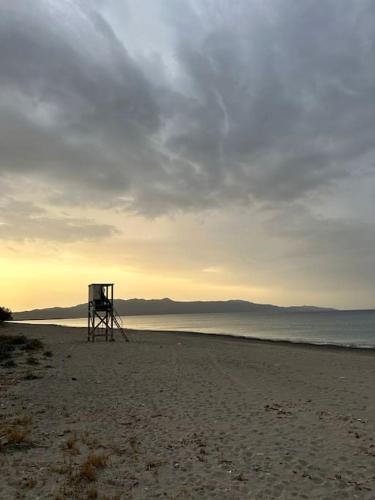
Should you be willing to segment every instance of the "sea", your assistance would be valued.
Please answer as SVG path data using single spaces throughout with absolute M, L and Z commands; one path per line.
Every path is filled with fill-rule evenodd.
M 281 312 L 264 314 L 259 312 L 199 314 L 175 314 L 132 316 L 121 316 L 120 321 L 122 326 L 129 329 L 196 332 L 204 334 L 215 334 L 275 341 L 285 341 L 297 343 L 344 346 L 355 348 L 375 348 L 375 309 L 366 311 L 314 312 Z M 27 323 L 50 324 L 77 327 L 85 327 L 87 323 L 87 318 L 75 318 L 77 319 L 35 320 L 28 320 Z

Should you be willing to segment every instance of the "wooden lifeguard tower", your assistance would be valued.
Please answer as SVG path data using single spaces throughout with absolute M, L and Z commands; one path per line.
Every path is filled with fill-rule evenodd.
M 89 285 L 88 310 L 88 341 L 94 342 L 96 337 L 103 336 L 106 341 L 114 341 L 114 323 L 120 331 L 125 340 L 129 341 L 116 316 L 114 306 L 114 283 L 95 283 Z

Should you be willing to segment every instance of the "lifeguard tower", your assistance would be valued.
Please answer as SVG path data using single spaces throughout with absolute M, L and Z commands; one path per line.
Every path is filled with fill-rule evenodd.
M 113 333 L 115 324 L 120 331 L 125 340 L 129 341 L 116 316 L 114 306 L 114 283 L 95 283 L 89 285 L 88 310 L 88 341 L 94 342 L 96 337 L 103 336 L 106 341 L 113 341 L 114 337 Z

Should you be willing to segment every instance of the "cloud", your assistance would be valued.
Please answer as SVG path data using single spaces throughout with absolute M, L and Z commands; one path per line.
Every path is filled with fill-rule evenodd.
M 190 111 L 187 130 L 170 138 L 170 146 L 184 157 L 192 158 L 210 178 L 210 186 L 223 194 L 254 197 L 261 200 L 291 200 L 300 198 L 310 191 L 352 174 L 363 160 L 364 154 L 373 151 L 370 131 L 374 125 L 374 115 L 367 105 L 373 98 L 375 76 L 368 46 L 374 43 L 374 30 L 360 33 L 355 27 L 359 24 L 369 27 L 367 16 L 374 17 L 375 9 L 369 2 L 360 2 L 361 6 L 353 7 L 349 15 L 342 15 L 342 3 L 331 1 L 322 3 L 300 2 L 269 2 L 270 10 L 265 13 L 257 4 L 238 1 L 236 5 L 225 8 L 225 3 L 221 2 L 222 12 L 215 16 L 212 2 L 204 2 L 197 17 L 195 38 L 200 41 L 195 45 L 186 37 L 180 42 L 180 60 L 191 79 L 199 101 Z
M 147 19 L 147 3 L 140 1 L 130 9 L 126 1 L 121 12 L 125 29 L 121 32 L 121 22 L 115 22 L 118 5 L 115 1 L 98 3 L 36 0 L 31 11 L 21 2 L 5 0 L 0 5 L 0 57 L 2 64 L 0 75 L 0 171 L 4 174 L 35 176 L 52 183 L 60 190 L 59 201 L 69 203 L 98 200 L 148 214 L 158 214 L 182 209 L 195 210 L 240 202 L 248 204 L 257 201 L 276 204 L 305 199 L 309 195 L 361 172 L 372 172 L 374 113 L 369 103 L 374 100 L 375 72 L 373 57 L 375 41 L 375 7 L 372 1 L 328 0 L 313 2 L 239 0 L 233 4 L 225 1 L 158 2 L 153 11 L 158 28 L 139 33 L 139 48 L 131 27 L 138 18 Z M 163 34 L 163 43 L 158 43 L 158 32 Z
M 375 223 L 370 221 L 330 216 L 318 216 L 302 206 L 287 208 L 279 212 L 269 219 L 265 226 L 267 231 L 275 240 L 284 241 L 284 251 L 282 268 L 289 269 L 290 278 L 301 286 L 324 290 L 330 289 L 337 295 L 348 296 L 347 303 L 353 302 L 357 299 L 353 296 L 359 291 L 366 292 L 372 297 L 375 278 L 375 260 L 373 250 L 375 246 Z M 370 298 L 368 305 L 372 303 Z M 349 298 L 352 293 L 353 297 Z
M 83 240 L 95 240 L 106 237 L 111 236 L 117 232 L 115 228 L 106 224 L 98 224 L 90 220 L 62 215 L 51 214 L 45 209 L 29 202 L 21 202 L 11 198 L 5 198 L 0 203 L 0 240 L 26 241 L 29 240 L 45 240 L 59 242 L 71 242 Z
M 2 12 L 0 23 L 0 56 L 2 61 L 0 102 L 2 115 L 0 147 L 2 152 L 0 170 L 16 173 L 42 174 L 65 181 L 67 185 L 78 183 L 83 192 L 86 188 L 123 192 L 130 187 L 132 169 L 150 167 L 142 159 L 147 158 L 150 136 L 158 128 L 159 120 L 157 107 L 150 93 L 150 86 L 103 18 L 81 5 L 68 2 L 52 2 L 36 1 L 31 12 L 22 3 L 3 2 L 0 8 Z

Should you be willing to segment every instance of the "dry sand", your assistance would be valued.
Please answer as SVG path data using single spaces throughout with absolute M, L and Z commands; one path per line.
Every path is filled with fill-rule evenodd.
M 40 365 L 27 365 L 24 354 L 16 357 L 17 367 L 12 369 L 0 368 L 0 426 L 30 432 L 29 438 L 17 445 L 0 447 L 0 499 L 22 498 L 221 499 L 375 499 L 375 401 L 374 392 L 375 370 L 375 352 L 256 342 L 232 338 L 191 334 L 143 332 L 131 335 L 131 342 L 127 344 L 119 336 L 115 343 L 87 343 L 85 329 L 13 324 L 1 329 L 1 333 L 21 333 L 42 339 L 54 357 L 45 357 L 42 351 L 34 355 Z M 42 378 L 27 381 L 23 377 L 30 372 Z

